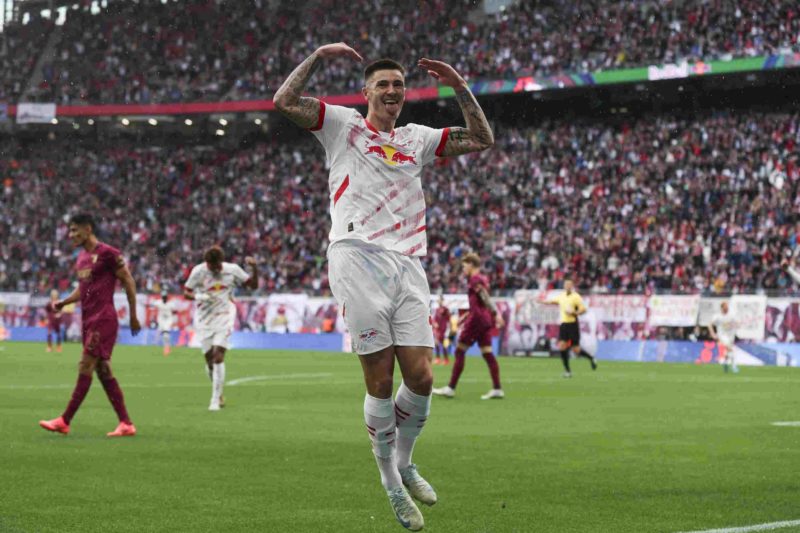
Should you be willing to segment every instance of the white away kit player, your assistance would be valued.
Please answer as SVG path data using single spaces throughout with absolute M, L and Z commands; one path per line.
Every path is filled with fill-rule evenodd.
M 162 292 L 160 300 L 156 301 L 153 305 L 157 311 L 157 326 L 162 338 L 163 352 L 164 356 L 168 356 L 171 350 L 170 341 L 171 330 L 174 328 L 174 315 L 176 311 L 174 303 L 168 300 L 168 296 L 166 292 Z
M 230 347 L 230 337 L 234 327 L 235 309 L 233 302 L 233 290 L 239 286 L 256 289 L 258 285 L 258 273 L 255 259 L 249 257 L 244 260 L 251 269 L 251 274 L 246 273 L 239 265 L 225 262 L 222 250 L 219 246 L 213 246 L 206 251 L 204 256 L 205 262 L 197 265 L 193 268 L 185 285 L 184 296 L 197 302 L 195 322 L 197 335 L 201 344 L 201 349 L 205 356 L 208 375 L 212 382 L 212 395 L 209 411 L 217 411 L 224 406 L 223 388 L 225 379 L 225 353 Z
M 723 368 L 725 372 L 731 371 L 737 373 L 739 370 L 735 360 L 735 338 L 738 327 L 738 322 L 732 313 L 730 313 L 728 302 L 723 302 L 720 307 L 720 312 L 714 316 L 709 326 L 711 337 L 717 341 L 723 357 Z

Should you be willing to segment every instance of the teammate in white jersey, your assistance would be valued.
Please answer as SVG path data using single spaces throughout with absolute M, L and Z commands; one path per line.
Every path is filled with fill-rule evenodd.
M 429 415 L 433 376 L 431 368 L 433 337 L 430 321 L 430 290 L 419 257 L 426 254 L 425 201 L 420 177 L 423 166 L 432 163 L 437 156 L 451 156 L 484 150 L 494 144 L 493 134 L 485 116 L 465 81 L 453 68 L 442 62 L 421 58 L 418 65 L 441 83 L 454 89 L 468 127 L 435 129 L 415 124 L 394 128 L 405 99 L 404 68 L 394 60 L 382 59 L 365 67 L 363 95 L 368 107 L 366 118 L 354 109 L 326 104 L 315 98 L 301 96 L 308 81 L 323 60 L 338 58 L 362 59 L 358 53 L 344 43 L 323 45 L 298 66 L 275 94 L 275 107 L 299 126 L 310 129 L 324 147 L 330 172 L 329 188 L 332 225 L 329 238 L 328 260 L 331 289 L 340 305 L 361 363 L 366 386 L 364 416 L 383 484 L 399 523 L 412 530 L 421 530 L 425 522 L 411 496 L 428 505 L 436 503 L 437 495 L 411 462 L 413 446 Z M 403 379 L 396 396 L 392 398 L 395 359 L 399 364 Z
M 164 356 L 168 356 L 171 350 L 170 341 L 171 330 L 174 328 L 174 316 L 176 310 L 173 302 L 169 301 L 167 293 L 163 292 L 161 295 L 161 300 L 157 301 L 153 305 L 157 311 L 157 326 L 162 338 L 163 352 Z
M 212 382 L 212 396 L 209 411 L 217 411 L 224 406 L 223 388 L 225 377 L 225 353 L 230 347 L 230 337 L 234 326 L 235 308 L 233 301 L 233 291 L 238 285 L 255 290 L 258 286 L 258 272 L 255 259 L 249 256 L 244 260 L 251 269 L 251 274 L 246 273 L 239 265 L 225 262 L 222 249 L 218 246 L 213 246 L 205 252 L 204 258 L 205 262 L 197 265 L 192 270 L 184 288 L 184 297 L 197 301 L 195 320 L 196 333 L 199 337 L 202 351 L 205 356 L 208 375 Z
M 720 354 L 723 359 L 723 368 L 726 373 L 729 369 L 736 374 L 738 370 L 735 360 L 734 349 L 736 332 L 738 328 L 738 322 L 734 316 L 729 312 L 729 306 L 727 302 L 723 302 L 720 307 L 720 313 L 714 316 L 709 326 L 709 330 L 712 338 L 718 342 L 719 349 L 722 353 Z

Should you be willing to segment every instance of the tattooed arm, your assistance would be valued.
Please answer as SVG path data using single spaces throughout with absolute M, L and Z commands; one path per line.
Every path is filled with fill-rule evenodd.
M 323 59 L 339 57 L 350 57 L 362 62 L 361 56 L 354 50 L 342 42 L 321 46 L 295 69 L 274 95 L 274 101 L 276 109 L 299 126 L 305 128 L 310 128 L 316 125 L 319 116 L 320 102 L 315 98 L 301 96 L 304 89 L 313 73 L 318 69 Z
M 443 62 L 422 58 L 417 65 L 427 70 L 429 74 L 443 84 L 451 87 L 455 90 L 457 101 L 463 113 L 467 127 L 451 127 L 448 139 L 441 155 L 446 156 L 452 156 L 489 149 L 494 143 L 493 133 L 484 113 L 465 81 L 451 66 Z

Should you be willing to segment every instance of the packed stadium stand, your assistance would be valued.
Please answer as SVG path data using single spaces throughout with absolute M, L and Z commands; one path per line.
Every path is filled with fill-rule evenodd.
M 494 115 L 497 145 L 481 155 L 442 160 L 427 173 L 429 249 L 426 265 L 432 290 L 457 291 L 460 287 L 458 256 L 475 249 L 488 259 L 494 286 L 500 293 L 552 283 L 569 274 L 594 291 L 722 292 L 788 288 L 791 282 L 779 266 L 785 250 L 796 250 L 800 226 L 800 115 L 795 106 L 757 109 L 641 110 L 622 118 L 520 114 L 525 120 L 507 120 Z M 470 80 L 587 71 L 671 62 L 799 52 L 800 12 L 794 2 L 703 1 L 671 2 L 512 2 L 497 14 L 486 14 L 473 2 L 438 0 L 417 5 L 413 13 L 400 14 L 380 0 L 357 0 L 346 5 L 328 0 L 286 2 L 201 0 L 124 2 L 109 0 L 101 10 L 88 1 L 66 9 L 63 25 L 37 16 L 4 27 L 2 98 L 10 103 L 24 95 L 58 104 L 175 102 L 269 98 L 291 69 L 319 44 L 348 36 L 366 58 L 393 55 L 409 65 L 408 85 L 431 85 L 429 77 L 412 66 L 418 57 L 430 54 L 450 62 Z M 44 292 L 53 286 L 65 290 L 70 282 L 71 251 L 65 240 L 65 219 L 78 209 L 89 209 L 103 217 L 103 238 L 122 245 L 141 284 L 148 290 L 179 287 L 204 246 L 218 238 L 236 258 L 255 253 L 263 265 L 263 291 L 327 292 L 325 259 L 328 198 L 323 152 L 310 135 L 282 137 L 287 125 L 277 121 L 250 142 L 188 137 L 173 140 L 108 136 L 106 128 L 87 139 L 40 130 L 1 138 L 0 290 Z M 355 93 L 362 86 L 357 67 L 337 60 L 316 73 L 308 90 L 313 94 Z M 494 106 L 512 110 L 528 101 L 495 98 Z M 415 104 L 407 103 L 405 121 L 413 117 Z M 584 93 L 569 98 L 583 102 L 595 98 Z
M 779 265 L 783 247 L 795 247 L 800 229 L 800 165 L 797 148 L 800 137 L 800 114 L 738 113 L 692 119 L 648 116 L 614 125 L 589 121 L 551 121 L 531 129 L 498 128 L 496 148 L 483 154 L 445 160 L 427 173 L 429 246 L 427 269 L 432 289 L 458 290 L 460 253 L 474 249 L 490 259 L 497 290 L 534 287 L 569 273 L 597 291 L 670 290 L 684 292 L 782 288 L 790 284 Z M 0 289 L 44 291 L 51 286 L 67 287 L 71 256 L 65 249 L 65 212 L 88 208 L 107 221 L 103 235 L 111 242 L 124 243 L 135 273 L 149 287 L 165 282 L 176 289 L 210 240 L 220 239 L 236 255 L 254 254 L 262 258 L 266 291 L 324 291 L 327 285 L 324 263 L 328 225 L 327 173 L 322 150 L 310 136 L 300 143 L 264 143 L 251 148 L 227 150 L 217 147 L 137 147 L 71 150 L 67 157 L 50 148 L 25 150 L 0 162 L 0 171 L 5 177 L 0 245 L 6 271 L 0 273 Z
M 63 103 L 139 103 L 271 97 L 288 71 L 321 44 L 346 39 L 370 60 L 389 54 L 409 66 L 408 86 L 430 85 L 428 77 L 414 66 L 418 58 L 435 52 L 471 80 L 582 72 L 694 60 L 746 57 L 800 50 L 800 8 L 793 1 L 661 1 L 639 2 L 597 0 L 589 2 L 530 1 L 514 3 L 496 14 L 483 14 L 479 3 L 466 0 L 437 0 L 419 3 L 406 12 L 383 0 L 356 0 L 345 4 L 331 0 L 311 0 L 288 3 L 263 0 L 189 0 L 182 2 L 108 0 L 107 7 L 94 13 L 88 1 L 66 11 L 65 23 L 52 35 L 52 47 L 42 62 L 40 82 L 29 91 L 32 98 Z M 336 61 L 319 71 L 308 88 L 311 92 L 344 93 L 361 89 L 348 64 Z M 30 51 L 5 55 L 25 68 L 32 68 Z M 37 40 L 49 37 L 47 29 L 34 26 L 23 31 Z

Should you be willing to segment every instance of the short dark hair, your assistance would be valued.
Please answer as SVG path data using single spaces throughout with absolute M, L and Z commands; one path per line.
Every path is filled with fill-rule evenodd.
M 224 258 L 224 254 L 220 246 L 215 245 L 206 250 L 204 256 L 204 260 L 208 263 L 215 264 L 219 264 L 223 262 Z
M 392 59 L 386 58 L 382 58 L 369 63 L 364 70 L 364 81 L 366 82 L 374 72 L 381 70 L 398 70 L 403 74 L 405 74 L 405 68 L 398 62 Z
M 480 268 L 481 264 L 480 258 L 478 254 L 473 252 L 465 254 L 461 261 L 462 263 L 466 263 L 471 265 L 477 268 Z
M 74 224 L 76 225 L 83 226 L 87 225 L 91 227 L 93 233 L 96 227 L 95 221 L 91 215 L 87 213 L 79 213 L 73 216 L 70 220 L 70 224 Z

